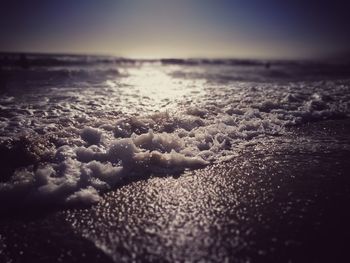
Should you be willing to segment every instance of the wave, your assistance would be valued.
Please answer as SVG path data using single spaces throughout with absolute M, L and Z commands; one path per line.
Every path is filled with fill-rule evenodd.
M 124 79 L 100 77 L 98 88 L 90 85 L 80 86 L 73 81 L 69 82 L 65 89 L 57 88 L 57 84 L 16 96 L 9 94 L 0 96 L 0 117 L 1 121 L 0 152 L 0 164 L 3 169 L 0 186 L 0 198 L 7 206 L 26 205 L 72 205 L 81 204 L 90 205 L 99 201 L 102 194 L 129 180 L 157 175 L 180 174 L 187 169 L 197 169 L 213 163 L 223 162 L 234 158 L 239 149 L 284 134 L 286 126 L 301 125 L 311 121 L 349 117 L 350 85 L 349 80 L 335 80 L 280 82 L 246 82 L 238 81 L 227 83 L 209 81 L 211 72 L 207 68 L 198 73 L 208 77 L 199 81 L 184 67 L 182 72 L 190 74 L 179 79 L 171 76 L 178 68 L 171 71 L 164 65 L 149 65 L 135 68 Z M 210 69 L 216 74 L 218 68 L 214 67 Z M 83 79 L 85 73 L 77 72 Z
M 121 77 L 122 75 L 116 67 L 92 68 L 48 68 L 19 69 L 5 69 L 0 72 L 0 79 L 3 83 L 0 88 L 0 91 L 23 90 L 24 88 L 46 86 L 53 86 L 60 87 L 72 84 L 77 85 L 78 82 L 91 83 L 97 83 L 109 78 Z

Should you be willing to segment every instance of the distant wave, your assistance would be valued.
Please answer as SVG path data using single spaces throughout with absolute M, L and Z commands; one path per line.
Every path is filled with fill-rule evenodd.
M 20 66 L 20 61 L 23 54 L 31 67 L 45 67 L 66 66 L 80 66 L 99 63 L 113 63 L 117 60 L 111 57 L 95 56 L 71 55 L 58 55 L 30 54 L 24 55 L 26 54 L 8 53 L 0 53 L 0 66 L 10 66 L 14 67 L 16 66 Z
M 334 67 L 338 68 L 343 67 L 350 68 L 350 63 L 346 61 L 321 61 L 299 60 L 280 60 L 246 59 L 219 59 L 197 58 L 187 58 L 189 59 L 175 58 L 149 59 L 136 59 L 116 57 L 112 56 L 80 55 L 69 55 L 61 54 L 57 55 L 53 54 L 38 54 L 0 53 L 0 66 L 18 66 L 21 55 L 25 55 L 26 58 L 31 66 L 36 67 L 74 66 L 92 65 L 99 64 L 126 64 L 149 63 L 160 63 L 164 65 L 220 65 L 243 66 L 266 66 L 266 64 L 273 65 L 279 65 L 317 68 Z

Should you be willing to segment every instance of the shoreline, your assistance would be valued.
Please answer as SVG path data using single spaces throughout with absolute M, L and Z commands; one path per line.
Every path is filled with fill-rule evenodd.
M 310 123 L 306 125 L 289 129 L 287 135 L 264 143 L 253 145 L 245 149 L 233 160 L 222 164 L 215 164 L 203 169 L 188 172 L 178 177 L 154 177 L 144 180 L 138 180 L 103 195 L 102 202 L 90 208 L 80 209 L 68 209 L 47 214 L 43 217 L 2 219 L 0 231 L 0 258 L 6 262 L 10 259 L 17 260 L 30 260 L 36 258 L 36 262 L 45 262 L 49 259 L 56 259 L 60 255 L 64 262 L 78 262 L 85 259 L 89 262 L 105 262 L 138 260 L 188 260 L 193 261 L 203 259 L 219 262 L 228 259 L 236 262 L 249 261 L 278 262 L 290 260 L 300 262 L 328 262 L 336 258 L 339 260 L 346 255 L 347 248 L 346 241 L 350 234 L 350 228 L 347 224 L 350 215 L 345 208 L 350 200 L 350 178 L 346 175 L 350 168 L 348 161 L 350 154 L 350 119 Z

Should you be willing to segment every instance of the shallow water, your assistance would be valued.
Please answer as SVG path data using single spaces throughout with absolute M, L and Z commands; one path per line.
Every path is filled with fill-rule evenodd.
M 153 175 L 179 175 L 190 169 L 196 169 L 235 158 L 241 149 L 285 134 L 286 127 L 320 120 L 345 118 L 349 116 L 350 88 L 346 70 L 342 77 L 338 76 L 340 66 L 297 63 L 277 62 L 269 69 L 264 68 L 263 63 L 258 61 L 247 63 L 228 61 L 179 61 L 175 60 L 151 61 L 116 60 L 109 58 L 56 56 L 51 58 L 32 56 L 30 69 L 21 69 L 9 63 L 3 66 L 2 77 L 6 79 L 0 98 L 0 141 L 1 165 L 4 169 L 0 186 L 0 200 L 11 200 L 10 208 L 20 205 L 90 205 L 100 201 L 102 193 L 110 191 L 124 182 Z
M 29 209 L 27 213 L 19 212 L 9 217 L 1 217 L 0 232 L 0 260 L 7 262 L 20 261 L 53 262 L 130 262 L 159 261 L 172 262 L 176 261 L 235 262 L 348 262 L 348 240 L 350 236 L 348 204 L 350 200 L 350 179 L 348 175 L 350 151 L 350 120 L 316 122 L 289 129 L 281 137 L 267 139 L 241 149 L 233 159 L 227 162 L 210 165 L 202 169 L 187 172 L 179 176 L 154 176 L 129 183 L 104 194 L 100 202 L 91 208 L 65 210 L 38 214 Z
M 349 126 L 350 76 L 347 65 L 275 61 L 268 70 L 261 61 L 213 60 L 172 60 L 142 61 L 97 57 L 32 55 L 28 57 L 30 68 L 24 69 L 16 65 L 15 56 L 5 61 L 0 55 L 0 166 L 2 170 L 0 180 L 0 262 L 108 262 L 151 261 L 272 262 L 321 262 L 346 261 L 350 231 L 348 224 L 350 216 L 346 208 L 350 198 L 349 166 L 350 148 Z

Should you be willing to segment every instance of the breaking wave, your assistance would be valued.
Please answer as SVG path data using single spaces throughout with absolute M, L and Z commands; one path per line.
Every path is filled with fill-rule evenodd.
M 152 175 L 180 174 L 187 169 L 197 169 L 214 162 L 221 162 L 233 158 L 239 149 L 248 144 L 256 143 L 269 137 L 283 135 L 286 126 L 297 125 L 312 121 L 349 117 L 350 86 L 348 80 L 268 81 L 263 82 L 228 80 L 223 81 L 222 72 L 218 72 L 217 65 L 190 67 L 171 61 L 163 61 L 163 64 L 150 64 L 118 67 L 118 74 L 105 74 L 98 81 L 81 83 L 77 78 L 70 78 L 67 85 L 61 87 L 62 79 L 58 78 L 44 88 L 26 90 L 25 82 L 11 82 L 9 86 L 18 86 L 15 95 L 8 89 L 0 98 L 0 151 L 3 174 L 0 185 L 0 200 L 12 200 L 9 206 L 24 204 L 56 204 L 60 205 L 81 204 L 92 204 L 98 202 L 101 194 L 129 180 Z M 92 79 L 99 69 L 94 70 L 92 75 L 83 75 L 81 79 Z M 36 85 L 44 80 L 39 79 Z

